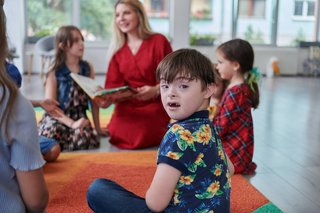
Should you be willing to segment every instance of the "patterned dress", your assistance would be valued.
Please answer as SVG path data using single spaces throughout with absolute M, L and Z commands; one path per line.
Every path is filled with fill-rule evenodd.
M 165 212 L 205 212 L 226 213 L 230 212 L 230 200 L 231 182 L 230 175 L 227 164 L 226 156 L 223 150 L 221 141 L 209 118 L 209 111 L 200 111 L 195 113 L 187 119 L 170 124 L 170 128 L 167 132 L 158 150 L 158 159 L 157 163 L 165 163 L 181 171 L 180 179 L 177 184 L 172 198 Z
M 252 105 L 250 98 L 250 89 L 248 85 L 244 83 L 244 84 L 237 85 L 225 91 L 223 96 L 219 107 L 214 118 L 213 122 L 218 131 L 224 147 L 225 151 L 229 157 L 233 164 L 235 168 L 235 173 L 250 174 L 254 172 L 256 168 L 256 164 L 252 162 L 254 147 L 253 124 L 251 111 Z
M 98 136 L 96 132 L 91 125 L 84 128 L 82 132 L 80 129 L 72 129 L 53 118 L 49 114 L 45 113 L 39 125 L 39 135 L 54 139 L 59 142 L 59 143 L 63 151 L 68 151 L 90 149 L 99 148 L 99 140 Z M 88 108 L 89 98 L 79 86 L 74 82 L 70 76 L 70 71 L 65 64 L 60 69 L 56 71 L 57 87 L 58 88 L 57 93 L 58 100 L 60 104 L 60 108 L 63 110 L 66 115 L 76 121 L 81 118 L 87 118 L 86 112 Z M 80 75 L 89 76 L 90 74 L 90 67 L 88 63 L 84 61 L 80 61 L 80 66 L 81 68 L 79 73 Z

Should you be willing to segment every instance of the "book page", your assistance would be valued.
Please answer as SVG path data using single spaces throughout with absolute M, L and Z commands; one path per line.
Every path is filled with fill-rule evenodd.
M 79 75 L 74 73 L 69 74 L 75 82 L 81 87 L 88 96 L 92 99 L 96 98 L 97 100 L 99 99 L 103 99 L 114 102 L 115 103 L 122 101 L 127 100 L 133 97 L 137 93 L 136 89 L 132 88 L 128 86 L 124 86 L 115 88 L 107 89 L 100 89 L 102 88 L 95 80 L 88 77 Z M 95 97 L 100 97 L 98 98 Z
M 95 94 L 101 86 L 93 79 L 73 73 L 70 74 L 70 75 L 75 82 L 79 85 L 90 98 L 94 98 L 95 96 Z

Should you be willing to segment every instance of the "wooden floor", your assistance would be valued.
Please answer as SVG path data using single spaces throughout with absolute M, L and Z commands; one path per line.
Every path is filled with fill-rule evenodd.
M 254 185 L 268 198 L 285 212 L 301 212 L 308 213 L 315 212 L 320 212 L 320 110 L 320 78 L 300 78 L 289 77 L 285 78 L 264 78 L 261 87 L 261 106 L 253 112 L 254 121 L 255 141 L 254 160 L 258 166 L 256 174 L 248 179 Z
M 292 213 L 319 213 L 320 211 L 320 78 L 292 77 L 280 77 L 278 78 L 264 78 L 261 83 L 260 91 L 261 95 L 261 103 L 258 109 L 253 112 L 254 121 L 255 141 L 254 160 L 258 166 L 256 174 L 252 176 L 248 176 L 249 181 L 271 201 L 285 212 Z M 41 81 L 39 77 L 35 75 L 29 79 L 25 76 L 21 92 L 31 99 L 43 98 L 43 89 Z M 110 146 L 107 139 L 102 140 L 102 148 L 97 151 L 122 151 Z M 98 76 L 97 79 L 103 83 L 104 76 Z

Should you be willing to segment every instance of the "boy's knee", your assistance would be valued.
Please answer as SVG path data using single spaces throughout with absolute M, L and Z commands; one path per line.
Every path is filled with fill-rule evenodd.
M 50 150 L 50 151 L 45 154 L 43 155 L 45 156 L 43 156 L 46 161 L 48 162 L 52 162 L 56 161 L 61 152 L 60 145 L 58 144 L 54 145 Z
M 103 187 L 101 186 L 104 185 L 106 179 L 100 178 L 95 180 L 90 184 L 90 185 L 87 191 L 86 195 L 88 203 L 91 204 L 98 198 L 100 197 L 100 193 Z

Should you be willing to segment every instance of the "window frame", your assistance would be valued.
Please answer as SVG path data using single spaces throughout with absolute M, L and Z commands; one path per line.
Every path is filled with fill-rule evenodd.
M 248 9 L 246 12 L 246 14 L 241 14 L 240 11 L 241 0 L 239 0 L 238 7 L 238 18 L 250 18 L 261 19 L 265 19 L 266 15 L 266 0 L 261 0 L 259 1 L 263 1 L 264 5 L 264 10 L 262 15 L 255 15 L 255 1 L 253 0 L 246 0 L 248 3 L 249 4 L 245 6 L 248 8 L 248 5 L 251 5 L 251 9 Z
M 293 11 L 292 20 L 297 21 L 315 21 L 316 16 L 315 13 L 311 16 L 308 16 L 307 14 L 309 5 L 308 2 L 313 2 L 314 4 L 314 8 L 316 11 L 316 0 L 295 0 L 294 2 L 294 6 Z M 298 2 L 302 2 L 302 15 L 296 15 L 295 12 L 296 3 Z

